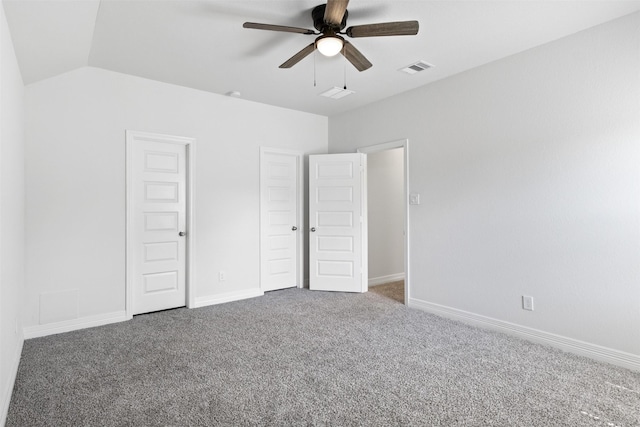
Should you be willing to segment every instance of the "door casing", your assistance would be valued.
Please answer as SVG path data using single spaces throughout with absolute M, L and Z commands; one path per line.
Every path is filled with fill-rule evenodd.
M 133 170 L 135 166 L 131 160 L 134 144 L 146 141 L 184 145 L 186 149 L 186 186 L 187 190 L 186 205 L 186 223 L 187 237 L 186 242 L 185 279 L 186 305 L 189 309 L 195 305 L 194 279 L 195 265 L 195 218 L 194 211 L 195 181 L 195 160 L 196 140 L 193 138 L 136 131 L 126 130 L 125 138 L 126 142 L 126 251 L 125 302 L 126 318 L 130 320 L 133 316 L 133 294 L 134 278 L 133 259 L 134 243 L 133 239 L 134 221 L 134 206 L 133 202 L 134 176 Z
M 368 154 L 397 148 L 404 148 L 404 193 L 403 197 L 404 203 L 404 267 L 405 271 L 404 290 L 404 304 L 409 306 L 410 294 L 410 231 L 409 200 L 409 139 L 400 140 L 384 143 L 358 148 L 357 152 Z

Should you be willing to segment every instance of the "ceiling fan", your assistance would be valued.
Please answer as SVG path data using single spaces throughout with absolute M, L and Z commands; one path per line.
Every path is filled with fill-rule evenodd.
M 314 42 L 305 47 L 282 64 L 278 68 L 290 68 L 317 49 L 325 56 L 333 56 L 340 53 L 360 71 L 366 70 L 372 66 L 370 61 L 348 41 L 344 39 L 343 34 L 351 38 L 366 37 L 408 35 L 414 35 L 418 33 L 419 25 L 418 21 L 409 21 L 391 22 L 352 26 L 343 31 L 346 26 L 348 15 L 347 7 L 349 0 L 327 0 L 327 3 L 316 6 L 312 11 L 312 17 L 314 26 L 317 31 L 296 27 L 247 22 L 243 23 L 244 28 L 296 33 L 308 35 L 319 35 Z

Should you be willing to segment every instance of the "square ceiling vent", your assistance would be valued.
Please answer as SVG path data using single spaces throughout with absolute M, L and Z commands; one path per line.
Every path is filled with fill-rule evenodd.
M 434 65 L 430 64 L 425 61 L 419 61 L 417 62 L 409 65 L 399 70 L 400 71 L 404 72 L 411 75 L 421 72 L 434 67 Z
M 347 96 L 352 94 L 356 92 L 347 89 L 336 87 L 334 87 L 318 95 L 326 97 L 333 99 L 340 99 Z

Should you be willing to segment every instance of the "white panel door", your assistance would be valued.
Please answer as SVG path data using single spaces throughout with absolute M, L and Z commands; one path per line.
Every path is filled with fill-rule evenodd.
M 186 145 L 144 140 L 134 142 L 131 152 L 132 192 L 129 200 L 132 204 L 133 228 L 130 236 L 133 240 L 129 246 L 132 250 L 133 272 L 133 314 L 143 313 L 184 306 L 186 302 L 186 197 Z
M 345 154 L 315 155 L 309 156 L 309 202 L 310 290 L 357 292 L 367 292 L 367 285 L 366 202 L 365 180 L 366 158 L 363 153 Z
M 300 183 L 300 164 L 301 154 L 272 149 L 261 148 L 261 175 L 260 179 L 261 203 L 261 285 L 262 291 L 268 291 L 292 287 L 298 285 L 298 280 L 300 237 L 299 223 L 300 211 L 299 189 Z

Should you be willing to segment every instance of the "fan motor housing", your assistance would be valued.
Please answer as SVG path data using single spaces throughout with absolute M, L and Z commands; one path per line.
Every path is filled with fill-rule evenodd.
M 327 29 L 331 29 L 335 32 L 340 31 L 345 28 L 348 16 L 348 12 L 346 9 L 339 28 L 329 25 L 324 22 L 324 17 L 326 6 L 326 4 L 322 4 L 315 7 L 312 11 L 312 15 L 314 26 L 319 32 L 323 33 Z

